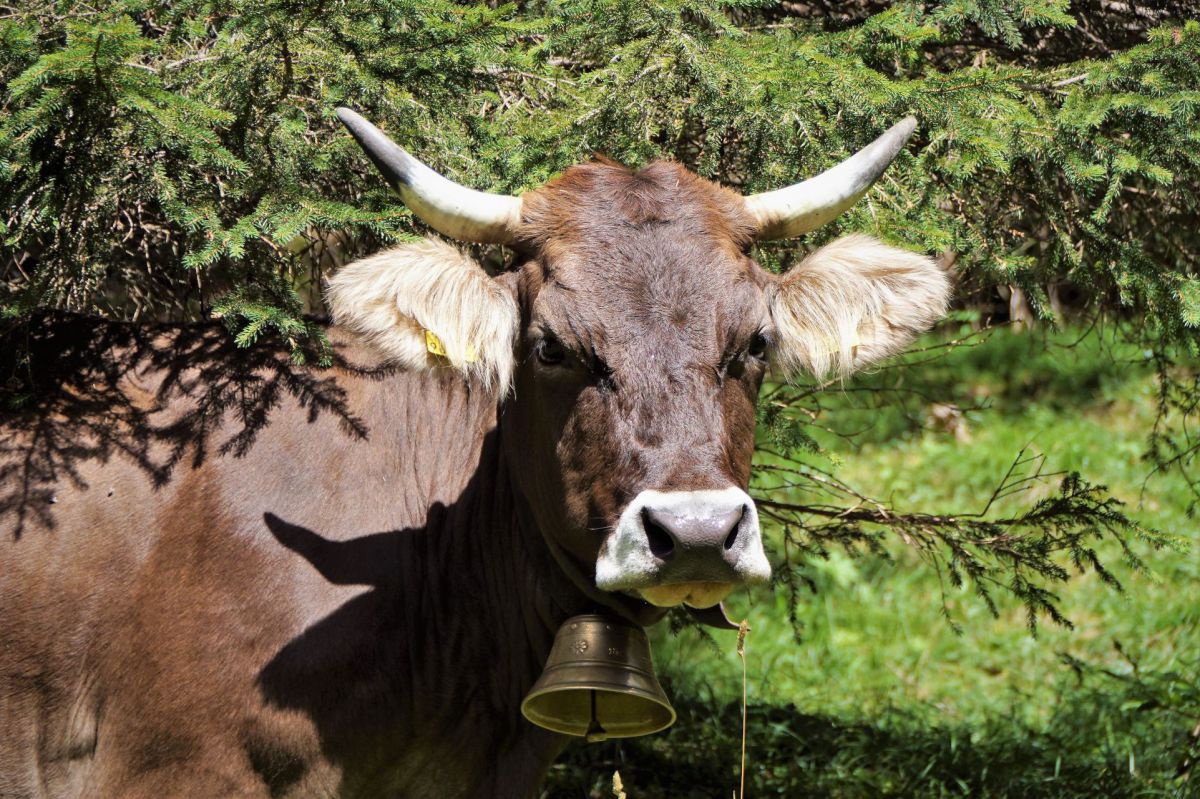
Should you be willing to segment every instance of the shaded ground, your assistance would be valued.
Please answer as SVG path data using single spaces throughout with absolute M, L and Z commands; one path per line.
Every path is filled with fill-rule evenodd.
M 870 722 L 802 713 L 793 706 L 751 706 L 748 716 L 747 796 L 828 797 L 1087 797 L 1200 796 L 1200 786 L 1191 766 L 1200 750 L 1196 740 L 1178 734 L 1173 710 L 1150 696 L 1165 684 L 1082 689 L 1056 708 L 1048 728 L 1036 731 L 999 722 L 991 729 L 926 723 L 894 711 Z M 681 719 L 671 731 L 658 736 L 574 747 L 552 773 L 545 797 L 611 797 L 611 776 L 618 769 L 630 799 L 725 797 L 737 788 L 740 757 L 740 706 L 691 702 L 677 707 Z M 1128 750 L 1114 740 L 1136 729 L 1142 737 L 1138 747 Z M 1192 684 L 1192 709 L 1200 707 Z

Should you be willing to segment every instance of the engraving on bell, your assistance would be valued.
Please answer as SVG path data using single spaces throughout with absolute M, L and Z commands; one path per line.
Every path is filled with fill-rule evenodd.
M 641 627 L 598 614 L 585 614 L 569 618 L 559 629 L 542 674 L 524 699 L 521 708 L 523 714 L 530 722 L 559 733 L 585 737 L 589 742 L 654 733 L 673 725 L 676 715 L 654 673 L 649 641 Z

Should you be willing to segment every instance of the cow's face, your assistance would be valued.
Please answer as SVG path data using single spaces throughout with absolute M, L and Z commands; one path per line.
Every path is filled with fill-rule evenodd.
M 738 195 L 697 178 L 675 164 L 660 163 L 636 173 L 615 164 L 591 164 L 574 168 L 556 181 L 524 198 L 524 233 L 520 245 L 530 256 L 520 269 L 518 294 L 521 318 L 513 397 L 505 410 L 505 441 L 517 442 L 524 459 L 515 473 L 544 531 L 605 590 L 636 592 L 656 604 L 714 605 L 735 583 L 769 577 L 754 504 L 746 492 L 754 443 L 755 401 L 775 335 L 766 294 L 772 279 L 746 255 L 754 229 Z
M 900 347 L 944 312 L 947 279 L 928 259 L 861 237 L 848 237 L 822 248 L 782 278 L 763 271 L 747 254 L 755 238 L 793 234 L 831 211 L 799 189 L 822 190 L 813 182 L 746 199 L 669 163 L 657 163 L 637 172 L 612 163 L 583 164 L 521 199 L 481 195 L 444 180 L 383 139 L 363 119 L 343 118 L 417 213 L 444 233 L 472 240 L 504 240 L 520 253 L 518 271 L 495 280 L 449 246 L 427 241 L 347 266 L 331 282 L 330 302 L 339 321 L 370 336 L 395 359 L 415 368 L 456 367 L 479 382 L 497 386 L 502 404 L 501 428 L 509 467 L 552 551 L 574 571 L 592 575 L 598 589 L 637 594 L 655 604 L 710 607 L 738 583 L 769 577 L 755 505 L 746 492 L 754 443 L 756 395 L 769 367 L 784 378 L 798 371 L 847 373 Z M 435 333 L 445 354 L 430 353 L 425 331 Z

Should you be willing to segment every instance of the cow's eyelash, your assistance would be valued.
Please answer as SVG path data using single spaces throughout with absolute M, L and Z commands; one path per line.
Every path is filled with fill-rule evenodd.
M 558 338 L 551 335 L 543 335 L 534 346 L 534 356 L 547 365 L 557 365 L 571 355 Z
M 533 348 L 532 357 L 538 357 L 538 353 L 550 342 L 562 351 L 565 360 L 570 359 L 592 374 L 599 380 L 608 383 L 612 382 L 612 370 L 603 357 L 599 355 L 593 347 L 583 350 L 569 345 L 563 339 L 547 328 L 540 328 L 539 333 L 539 339 Z
M 749 354 L 757 348 L 762 350 L 762 354 L 754 356 L 762 358 L 772 348 L 774 341 L 770 331 L 761 328 L 753 333 L 750 337 L 730 346 L 721 362 L 722 369 L 739 357 Z
M 758 329 L 753 335 L 745 348 L 746 352 L 760 358 L 765 358 L 766 354 L 770 352 L 774 345 L 774 340 L 769 331 L 762 329 Z M 759 350 L 758 354 L 753 353 L 755 349 Z
M 612 371 L 605 359 L 598 353 L 594 346 L 588 346 L 584 352 L 580 352 L 577 357 L 585 368 L 596 377 L 601 380 L 608 380 L 612 376 Z
M 613 373 L 607 362 L 592 349 L 589 369 L 596 378 L 608 385 L 613 385 Z

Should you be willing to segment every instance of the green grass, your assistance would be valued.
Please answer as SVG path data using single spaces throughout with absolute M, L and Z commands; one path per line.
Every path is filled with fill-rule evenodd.
M 1018 335 L 998 330 L 978 344 L 905 370 L 904 380 L 932 398 L 965 406 L 969 441 L 921 425 L 921 407 L 866 409 L 855 391 L 826 398 L 837 409 L 822 417 L 833 429 L 861 431 L 853 443 L 829 432 L 815 434 L 825 451 L 804 457 L 837 470 L 838 477 L 905 510 L 960 512 L 979 509 L 1021 448 L 1045 456 L 1047 471 L 1077 470 L 1127 503 L 1138 521 L 1191 542 L 1186 552 L 1137 547 L 1152 574 L 1136 574 L 1122 564 L 1116 545 L 1099 547 L 1126 590 L 1120 594 L 1089 573 L 1056 588 L 1073 631 L 1043 622 L 1032 637 L 1018 602 L 1002 603 L 996 619 L 968 588 L 948 590 L 944 608 L 938 575 L 899 540 L 892 540 L 886 558 L 837 552 L 805 565 L 817 589 L 799 609 L 803 641 L 795 643 L 783 591 L 746 590 L 730 600 L 731 615 L 749 618 L 748 687 L 752 708 L 749 795 L 908 796 L 1200 796 L 1200 766 L 1184 780 L 1175 773 L 1199 753 L 1189 734 L 1200 720 L 1200 575 L 1197 524 L 1184 513 L 1191 495 L 1178 475 L 1154 475 L 1142 455 L 1155 410 L 1155 381 L 1140 352 L 1105 332 Z M 573 795 L 605 768 L 621 764 L 629 796 L 728 796 L 736 784 L 740 720 L 741 671 L 732 634 L 715 634 L 716 646 L 688 629 L 674 637 L 661 627 L 653 633 L 657 666 L 685 707 L 671 736 L 584 748 L 558 773 L 552 795 Z M 1053 480 L 999 503 L 1000 512 L 1052 491 Z

